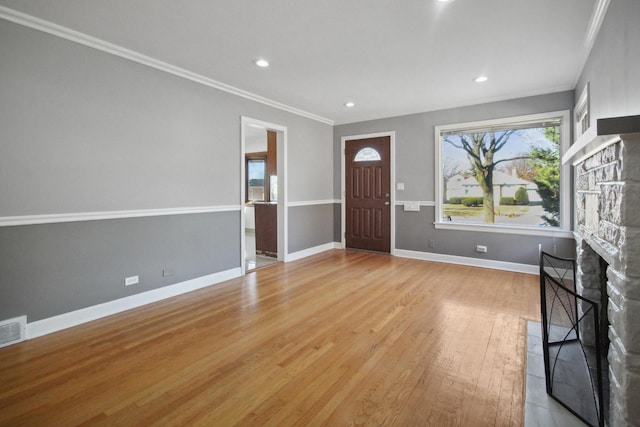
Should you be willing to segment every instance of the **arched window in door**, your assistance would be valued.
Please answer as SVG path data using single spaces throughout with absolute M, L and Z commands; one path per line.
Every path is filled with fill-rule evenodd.
M 377 161 L 381 161 L 381 157 L 378 151 L 373 148 L 369 147 L 365 147 L 358 151 L 354 158 L 354 162 Z

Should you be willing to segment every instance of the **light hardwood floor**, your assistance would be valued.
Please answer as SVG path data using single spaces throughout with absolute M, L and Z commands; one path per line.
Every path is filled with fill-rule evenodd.
M 474 426 L 520 426 L 523 421 L 526 319 L 539 320 L 538 276 L 406 259 L 367 253 L 335 250 L 291 263 L 275 265 L 221 284 L 19 344 L 0 350 L 0 426 L 140 425 L 273 426 L 307 425 Z

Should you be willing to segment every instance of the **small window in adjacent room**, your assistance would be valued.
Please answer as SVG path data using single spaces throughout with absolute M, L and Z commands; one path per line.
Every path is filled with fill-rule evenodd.
M 436 228 L 451 228 L 527 234 L 553 234 L 568 227 L 568 184 L 568 169 L 561 166 L 561 156 L 569 142 L 569 111 L 558 112 L 436 127 Z
M 247 190 L 246 195 L 247 201 L 265 201 L 265 167 L 266 161 L 263 157 L 258 159 L 247 159 L 246 163 L 247 183 Z

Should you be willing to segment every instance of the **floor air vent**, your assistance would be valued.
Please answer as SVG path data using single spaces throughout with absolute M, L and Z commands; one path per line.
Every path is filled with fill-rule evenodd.
M 22 316 L 0 322 L 0 348 L 20 342 L 25 340 L 26 330 L 26 316 Z

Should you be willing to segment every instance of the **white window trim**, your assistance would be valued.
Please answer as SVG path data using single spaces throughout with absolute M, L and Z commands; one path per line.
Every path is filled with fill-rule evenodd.
M 443 143 L 441 135 L 445 132 L 495 126 L 526 121 L 544 120 L 555 118 L 561 118 L 560 138 L 560 158 L 566 152 L 570 143 L 570 134 L 572 126 L 570 110 L 562 110 L 553 112 L 504 118 L 437 126 L 434 127 L 435 145 L 435 198 L 436 204 L 434 224 L 436 229 L 443 229 L 514 234 L 559 237 L 572 237 L 573 235 L 570 230 L 571 207 L 570 182 L 570 167 L 566 164 L 561 164 L 560 177 L 560 227 L 532 227 L 497 224 L 486 224 L 454 223 L 442 221 L 442 193 L 443 189 L 442 168 L 442 153 Z
M 591 126 L 590 101 L 589 103 L 590 93 L 590 84 L 591 83 L 587 82 L 583 89 L 574 109 L 575 114 L 574 125 L 575 126 L 574 135 L 576 139 L 586 132 Z M 582 122 L 586 115 L 587 121 L 587 126 L 584 130 Z

